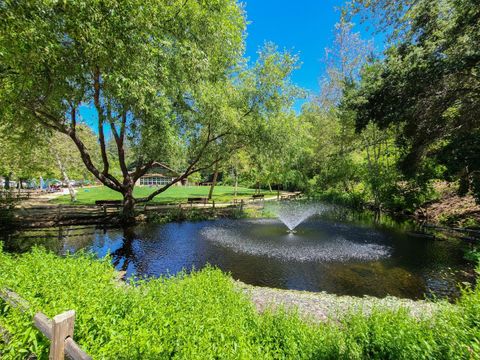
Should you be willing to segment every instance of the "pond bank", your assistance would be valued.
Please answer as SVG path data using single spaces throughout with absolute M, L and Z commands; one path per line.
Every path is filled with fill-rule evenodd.
M 106 207 L 91 205 L 36 204 L 29 206 L 21 206 L 11 210 L 0 213 L 0 228 L 43 228 L 76 225 L 107 225 L 111 226 L 120 225 L 120 207 Z M 257 206 L 265 201 L 275 201 L 277 198 L 267 198 L 263 200 L 245 200 L 241 203 L 235 203 L 195 204 L 175 204 L 138 206 L 136 209 L 138 222 L 155 222 L 162 223 L 173 221 L 211 219 L 218 217 L 238 217 L 244 206 Z
M 368 296 L 361 297 L 338 295 L 322 292 L 313 292 L 270 288 L 254 286 L 235 280 L 235 286 L 249 296 L 256 307 L 257 311 L 261 313 L 268 309 L 276 310 L 280 309 L 295 310 L 304 318 L 319 322 L 324 322 L 330 320 L 339 320 L 348 313 L 360 313 L 367 316 L 375 310 L 388 310 L 392 311 L 403 309 L 407 311 L 413 317 L 418 319 L 429 318 L 442 308 L 453 306 L 445 301 L 439 302 L 435 302 L 424 300 L 416 300 L 404 299 L 391 296 L 383 298 L 379 298 Z

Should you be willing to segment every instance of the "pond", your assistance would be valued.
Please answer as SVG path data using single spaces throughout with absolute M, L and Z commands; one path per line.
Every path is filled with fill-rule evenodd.
M 465 241 L 457 238 L 434 239 L 431 235 L 418 233 L 409 224 L 375 220 L 368 216 L 336 211 L 311 216 L 298 226 L 295 233 L 288 233 L 285 225 L 278 219 L 225 219 L 206 221 L 169 223 L 164 225 L 144 224 L 128 229 L 104 229 L 93 227 L 76 227 L 18 232 L 4 238 L 6 251 L 21 252 L 36 244 L 40 244 L 60 254 L 86 249 L 92 251 L 102 257 L 110 254 L 113 263 L 118 269 L 139 277 L 175 274 L 183 270 L 199 269 L 210 264 L 230 273 L 234 278 L 253 285 L 290 289 L 327 292 L 342 295 L 368 295 L 380 297 L 391 295 L 405 298 L 418 299 L 427 296 L 454 296 L 458 293 L 457 284 L 468 279 L 468 271 L 472 267 L 464 259 Z

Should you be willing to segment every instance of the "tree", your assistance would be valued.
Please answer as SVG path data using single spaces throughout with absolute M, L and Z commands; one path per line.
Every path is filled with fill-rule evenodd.
M 177 182 L 200 170 L 212 166 L 215 162 L 199 164 L 207 150 L 217 140 L 190 111 L 201 96 L 201 88 L 229 77 L 243 50 L 243 32 L 245 25 L 242 8 L 233 0 L 213 0 L 198 2 L 176 0 L 172 1 L 109 0 L 101 2 L 92 1 L 52 2 L 48 1 L 28 2 L 7 2 L 2 4 L 2 21 L 0 25 L 1 83 L 0 106 L 14 115 L 5 118 L 23 121 L 26 125 L 39 124 L 68 136 L 76 146 L 86 167 L 100 182 L 123 195 L 123 218 L 126 223 L 133 220 L 135 203 L 148 201 Z M 170 183 L 145 198 L 135 199 L 133 193 L 134 183 L 150 169 L 154 161 L 161 157 L 166 163 L 175 158 L 182 147 L 187 148 L 188 156 L 184 172 Z M 96 163 L 78 132 L 79 108 L 82 104 L 95 108 L 101 161 Z M 112 175 L 105 134 L 109 129 L 116 144 L 121 176 Z M 135 169 L 129 172 L 125 151 L 127 140 L 135 157 Z
M 333 47 L 325 49 L 326 55 L 325 59 L 326 69 L 326 73 L 320 81 L 320 93 L 316 99 L 318 101 L 321 108 L 328 111 L 335 108 L 341 102 L 346 85 L 350 82 L 358 80 L 362 68 L 365 63 L 372 54 L 373 50 L 373 42 L 362 39 L 361 34 L 354 31 L 354 23 L 347 21 L 345 16 L 342 16 L 339 22 L 335 26 L 335 37 Z
M 280 52 L 275 45 L 268 43 L 258 51 L 258 59 L 250 68 L 245 64 L 238 70 L 236 76 L 232 77 L 227 81 L 214 84 L 202 91 L 202 100 L 198 102 L 192 115 L 205 120 L 204 128 L 208 130 L 215 140 L 206 157 L 211 162 L 215 164 L 212 182 L 208 198 L 212 197 L 217 178 L 219 173 L 233 155 L 242 149 L 252 153 L 263 151 L 267 148 L 281 148 L 283 145 L 277 135 L 285 130 L 288 125 L 283 121 L 284 115 L 290 112 L 295 99 L 303 95 L 302 91 L 291 83 L 290 77 L 292 73 L 298 66 L 298 57 L 286 51 Z
M 306 179 L 304 168 L 305 166 L 305 160 L 310 154 L 311 143 L 310 128 L 310 124 L 305 122 L 303 118 L 291 111 L 279 114 L 272 123 L 275 124 L 270 131 L 270 139 L 269 143 L 253 152 L 249 154 L 251 166 L 251 175 L 258 185 L 262 184 L 267 185 L 272 191 L 272 184 L 276 185 L 278 196 L 280 187 L 294 189 L 305 189 Z
M 402 38 L 410 27 L 410 23 L 405 15 L 420 1 L 417 0 L 351 0 L 345 4 L 341 12 L 349 21 L 356 17 L 360 17 L 360 21 L 369 28 L 373 27 L 374 33 L 385 33 L 387 36 L 387 40 L 394 42 Z
M 50 170 L 67 185 L 72 202 L 76 202 L 76 193 L 70 181 L 73 178 L 85 180 L 86 179 L 91 179 L 93 176 L 86 171 L 85 166 L 73 142 L 71 142 L 67 136 L 58 132 L 53 132 L 51 138 L 47 141 L 48 147 L 47 152 L 52 155 L 57 167 Z M 97 162 L 100 158 L 100 154 L 97 150 L 97 138 L 91 128 L 83 124 L 78 124 L 77 129 L 78 135 L 87 148 L 93 159 Z M 49 161 L 50 167 L 52 162 Z
M 0 124 L 0 159 L 2 159 L 0 163 L 0 175 L 5 176 L 8 180 L 15 179 L 20 180 L 20 185 L 22 179 L 27 179 L 47 173 L 51 173 L 51 157 L 48 151 L 48 144 L 44 137 L 38 134 L 44 129 L 34 128 L 26 129 L 15 126 L 15 123 L 5 121 Z
M 335 27 L 335 39 L 331 49 L 326 49 L 326 75 L 321 79 L 320 92 L 311 103 L 304 106 L 302 110 L 302 115 L 312 126 L 311 133 L 315 140 L 314 155 L 310 163 L 318 188 L 323 190 L 340 187 L 342 192 L 352 192 L 352 183 L 357 175 L 358 168 L 353 158 L 353 153 L 360 145 L 360 140 L 355 133 L 355 119 L 352 113 L 341 107 L 345 94 L 349 87 L 359 78 L 360 70 L 370 56 L 373 49 L 372 42 L 362 39 L 360 33 L 355 31 L 354 24 L 348 21 L 343 14 L 340 21 Z
M 428 1 L 424 0 L 412 3 L 408 10 L 398 15 L 399 22 L 409 24 L 404 36 L 387 50 L 384 60 L 374 62 L 365 68 L 357 95 L 351 105 L 356 113 L 357 130 L 364 128 L 372 120 L 383 129 L 393 124 L 398 130 L 397 140 L 404 150 L 399 166 L 408 177 L 428 177 L 430 163 L 424 160 L 439 153 L 439 147 L 447 145 L 450 151 L 458 154 L 467 152 L 460 147 L 472 145 L 463 140 L 474 135 L 480 128 L 480 8 L 475 0 L 463 0 Z M 460 176 L 473 179 L 473 175 L 480 170 L 480 166 L 474 157 L 467 157 L 472 160 L 465 163 Z

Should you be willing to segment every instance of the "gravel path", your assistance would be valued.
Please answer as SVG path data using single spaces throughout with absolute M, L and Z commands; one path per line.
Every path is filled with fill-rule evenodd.
M 268 308 L 274 308 L 283 307 L 287 309 L 298 309 L 299 313 L 302 317 L 312 319 L 315 321 L 326 321 L 330 319 L 338 319 L 348 312 L 361 312 L 367 316 L 374 309 L 382 309 L 393 310 L 404 308 L 408 310 L 412 316 L 419 318 L 431 317 L 441 306 L 450 306 L 445 303 L 436 303 L 422 300 L 416 301 L 408 299 L 402 299 L 394 297 L 379 298 L 366 296 L 365 297 L 339 296 L 323 292 L 319 293 L 301 291 L 277 289 L 253 286 L 236 281 L 236 286 L 249 295 L 254 303 L 258 311 L 261 312 Z

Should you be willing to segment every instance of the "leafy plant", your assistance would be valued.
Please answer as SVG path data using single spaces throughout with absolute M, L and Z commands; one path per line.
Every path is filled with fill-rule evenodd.
M 9 342 L 0 340 L 0 355 L 2 359 L 22 359 L 32 356 L 46 360 L 49 345 L 48 340 L 33 327 L 31 320 L 35 312 L 41 311 L 50 317 L 70 309 L 77 310 L 74 337 L 81 347 L 95 359 L 366 359 L 456 359 L 475 358 L 479 354 L 480 310 L 480 290 L 467 288 L 456 306 L 439 305 L 434 318 L 414 319 L 405 310 L 393 311 L 377 309 L 368 317 L 355 313 L 346 314 L 337 322 L 314 323 L 302 318 L 294 312 L 283 310 L 269 310 L 259 315 L 246 294 L 236 287 L 230 277 L 216 269 L 209 267 L 197 272 L 156 279 L 129 281 L 128 286 L 119 283 L 115 272 L 107 260 L 99 260 L 85 253 L 60 258 L 41 249 L 20 255 L 8 255 L 0 249 L 0 287 L 14 290 L 29 302 L 30 308 L 25 314 L 5 303 L 0 303 L 0 325 L 11 334 Z

